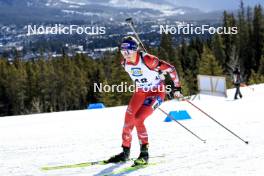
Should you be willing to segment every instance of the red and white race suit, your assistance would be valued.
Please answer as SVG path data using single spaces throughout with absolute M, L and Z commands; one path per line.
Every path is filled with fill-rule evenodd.
M 140 144 L 148 144 L 148 136 L 147 131 L 144 124 L 144 121 L 155 109 L 165 98 L 165 89 L 163 80 L 159 77 L 159 71 L 165 72 L 169 74 L 174 83 L 176 87 L 180 86 L 179 80 L 175 67 L 162 60 L 160 60 L 156 57 L 147 53 L 138 52 L 136 58 L 136 62 L 134 63 L 124 60 L 123 59 L 122 64 L 127 72 L 135 83 L 138 89 L 133 95 L 129 103 L 125 116 L 125 120 L 123 128 L 122 139 L 122 146 L 129 147 L 131 146 L 132 136 L 131 134 L 134 127 L 136 127 L 138 138 Z

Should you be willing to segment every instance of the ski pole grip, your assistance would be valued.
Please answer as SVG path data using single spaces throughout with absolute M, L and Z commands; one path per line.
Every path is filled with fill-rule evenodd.
M 132 18 L 130 17 L 131 18 L 127 18 L 125 21 L 128 23 L 133 24 Z

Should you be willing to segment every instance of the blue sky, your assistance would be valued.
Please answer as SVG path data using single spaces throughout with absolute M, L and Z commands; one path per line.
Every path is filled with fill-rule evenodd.
M 232 9 L 236 9 L 239 7 L 240 1 L 241 0 L 166 0 L 168 1 L 175 4 L 175 5 L 182 6 L 186 6 L 195 8 L 199 8 L 200 10 L 207 11 L 220 10 L 227 9 L 225 10 Z M 247 6 L 248 5 L 253 6 L 258 3 L 264 6 L 264 0 L 244 0 L 244 4 Z

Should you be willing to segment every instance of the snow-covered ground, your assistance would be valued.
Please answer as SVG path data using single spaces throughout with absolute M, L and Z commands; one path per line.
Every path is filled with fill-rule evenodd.
M 248 146 L 186 102 L 170 101 L 163 103 L 161 107 L 168 112 L 174 110 L 187 110 L 193 119 L 181 121 L 185 126 L 189 128 L 201 137 L 207 140 L 206 145 L 198 140 L 175 122 L 163 122 L 166 116 L 157 110 L 146 120 L 150 141 L 150 156 L 165 155 L 161 158 L 153 158 L 149 161 L 160 163 L 124 175 L 137 175 L 192 176 L 264 176 L 264 108 L 263 104 L 264 90 L 264 84 L 254 86 L 254 92 L 247 87 L 242 88 L 243 98 L 233 102 L 234 89 L 228 90 L 228 98 L 201 96 L 201 100 L 191 101 L 244 139 L 250 141 Z M 98 110 L 88 110 L 43 114 L 0 118 L 0 176 L 88 176 L 93 175 L 98 176 L 127 166 L 132 163 L 113 165 L 115 164 L 93 166 L 80 168 L 63 169 L 50 171 L 42 171 L 40 167 L 80 163 L 105 159 L 121 151 L 121 134 L 124 115 L 126 107 L 117 107 Z M 134 134 L 131 157 L 137 157 L 139 152 L 139 146 L 134 130 Z

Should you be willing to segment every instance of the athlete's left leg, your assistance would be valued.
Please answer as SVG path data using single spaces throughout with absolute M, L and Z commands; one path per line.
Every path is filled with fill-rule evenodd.
M 150 93 L 151 96 L 148 96 L 145 100 L 145 101 L 143 105 L 136 114 L 135 117 L 135 125 L 137 132 L 140 145 L 140 154 L 139 156 L 134 162 L 135 165 L 144 165 L 148 163 L 149 157 L 148 148 L 149 144 L 148 140 L 148 136 L 146 128 L 144 124 L 144 120 L 150 115 L 151 115 L 154 110 L 159 106 L 164 99 L 165 95 L 165 93 L 163 92 L 159 92 L 154 94 Z
M 165 96 L 165 92 L 151 92 L 147 98 L 146 98 L 144 103 L 140 109 L 139 109 L 135 115 L 135 126 L 136 128 L 139 141 L 140 144 L 143 145 L 148 144 L 148 136 L 146 128 L 144 124 L 145 119 L 152 114 L 155 109 L 160 105 L 162 101 L 164 101 Z

